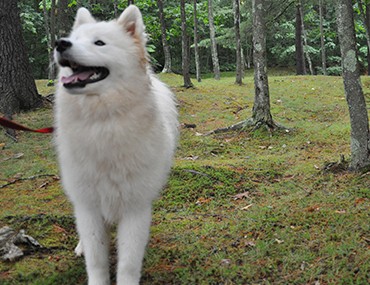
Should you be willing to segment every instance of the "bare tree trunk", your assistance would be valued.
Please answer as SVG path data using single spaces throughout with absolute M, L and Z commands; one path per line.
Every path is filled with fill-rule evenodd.
M 338 0 L 336 10 L 337 8 L 337 18 L 338 36 L 341 50 L 343 77 L 346 99 L 349 107 L 349 111 L 351 127 L 351 156 L 350 169 L 357 170 L 370 165 L 370 136 L 367 109 L 361 83 L 359 66 L 357 57 L 357 53 L 355 32 L 353 11 L 352 0 Z
M 214 79 L 219 80 L 220 78 L 220 70 L 218 58 L 217 45 L 215 37 L 215 30 L 213 14 L 213 8 L 212 1 L 214 0 L 208 0 L 208 10 L 209 26 L 210 32 L 211 50 L 212 58 L 214 74 Z
M 193 10 L 194 16 L 193 14 L 194 20 L 194 50 L 195 58 L 196 74 L 196 78 L 198 82 L 201 82 L 200 60 L 199 57 L 198 38 L 198 28 L 197 9 L 197 0 L 194 0 L 194 6 Z
M 325 0 L 319 0 L 319 8 L 320 26 L 320 30 L 321 48 L 322 66 L 322 71 L 323 75 L 327 75 L 326 55 L 325 40 L 325 38 L 323 26 L 323 1 Z
M 233 1 L 234 15 L 234 25 L 235 29 L 236 47 L 236 79 L 235 83 L 239 85 L 242 85 L 242 78 L 243 74 L 242 67 L 242 50 L 241 46 L 240 29 L 240 0 L 235 0 Z
M 366 5 L 366 24 L 367 30 L 370 31 L 370 3 Z M 368 44 L 367 51 L 367 65 L 368 63 L 367 69 L 367 73 L 369 77 L 370 75 L 370 47 Z
M 296 6 L 296 14 L 295 35 L 295 39 L 296 59 L 296 74 L 299 75 L 305 75 L 306 73 L 306 69 L 304 55 L 304 49 L 302 35 L 302 19 L 301 15 L 300 2 L 298 2 Z
M 264 8 L 265 0 L 252 0 L 253 26 L 253 54 L 254 74 L 255 96 L 252 117 L 255 123 L 260 124 L 265 124 L 271 128 L 276 128 L 270 112 L 270 105 L 269 88 L 267 71 L 266 48 L 266 32 L 265 17 L 266 13 Z
M 186 31 L 186 19 L 185 4 L 185 0 L 181 0 L 180 3 L 181 16 L 182 44 L 182 66 L 183 72 L 184 86 L 185 88 L 189 88 L 193 86 L 193 85 L 190 78 L 190 73 L 189 69 L 190 61 L 188 43 L 188 37 Z
M 161 28 L 162 36 L 162 42 L 165 60 L 164 65 L 162 72 L 163 73 L 171 73 L 172 71 L 171 61 L 170 48 L 167 41 L 167 34 L 165 22 L 163 7 L 163 1 L 161 0 L 157 0 L 157 5 L 159 9 L 159 15 Z
M 17 4 L 17 0 L 7 0 L 5 1 L 0 1 L 0 17 L 1 21 L 0 30 L 0 91 L 0 112 L 9 117 L 13 114 L 23 110 L 29 110 L 42 105 L 42 100 L 37 91 L 34 79 L 32 77 L 27 52 L 22 35 L 22 28 L 19 16 L 19 10 Z
M 304 53 L 306 56 L 309 67 L 310 73 L 312 76 L 314 73 L 312 63 L 308 50 L 308 45 L 306 32 L 304 24 L 304 16 L 303 9 L 302 5 L 301 0 L 299 0 L 300 4 L 299 6 L 300 10 L 301 21 L 302 29 L 302 33 L 304 48 Z
M 114 16 L 116 19 L 118 16 L 118 0 L 114 0 L 113 2 Z
M 134 4 L 134 0 L 128 0 L 128 6 L 132 4 Z
M 57 21 L 58 27 L 57 38 L 63 37 L 67 36 L 69 32 L 72 25 L 71 21 L 69 19 L 69 14 L 72 10 L 68 8 L 68 0 L 59 0 L 58 3 L 58 10 L 57 14 L 58 18 Z
M 47 9 L 45 0 L 43 0 L 43 8 L 44 18 L 45 28 L 47 36 L 47 42 L 49 58 L 48 79 L 52 82 L 56 77 L 56 73 L 53 54 L 54 44 L 56 39 L 55 18 L 55 1 L 57 0 L 52 0 L 51 2 L 51 6 L 50 17 Z

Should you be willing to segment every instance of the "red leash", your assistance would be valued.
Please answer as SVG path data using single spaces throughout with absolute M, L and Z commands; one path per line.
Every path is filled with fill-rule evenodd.
M 51 133 L 55 130 L 54 129 L 53 127 L 38 129 L 31 129 L 29 128 L 16 123 L 3 117 L 0 117 L 0 125 L 6 128 L 31 132 L 44 133 Z

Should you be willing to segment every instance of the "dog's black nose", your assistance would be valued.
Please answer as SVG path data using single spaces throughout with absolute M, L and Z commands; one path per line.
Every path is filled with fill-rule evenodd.
M 72 43 L 69 41 L 64 39 L 60 39 L 55 42 L 56 50 L 61 53 L 65 51 L 72 46 Z

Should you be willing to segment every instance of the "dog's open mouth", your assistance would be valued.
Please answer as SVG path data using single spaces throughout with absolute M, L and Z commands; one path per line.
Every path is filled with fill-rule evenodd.
M 73 70 L 73 74 L 67 77 L 62 76 L 61 81 L 65 88 L 82 88 L 89 84 L 97 82 L 102 80 L 106 78 L 109 74 L 109 70 L 104 67 L 90 66 L 82 66 L 74 62 L 66 60 L 60 60 L 60 65 L 64 67 L 69 67 Z

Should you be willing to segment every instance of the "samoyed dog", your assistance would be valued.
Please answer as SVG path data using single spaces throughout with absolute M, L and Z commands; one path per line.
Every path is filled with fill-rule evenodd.
M 80 242 L 75 250 L 78 255 L 83 254 L 85 258 L 89 285 L 105 285 L 110 283 L 109 270 L 109 226 L 113 224 L 117 225 L 117 284 L 139 284 L 142 262 L 149 235 L 152 202 L 165 184 L 170 170 L 176 145 L 178 126 L 176 106 L 173 95 L 170 90 L 153 75 L 149 66 L 146 49 L 146 37 L 142 16 L 138 8 L 132 5 L 123 12 L 118 19 L 108 22 L 97 22 L 85 8 L 79 8 L 70 37 L 59 39 L 56 43 L 55 58 L 60 70 L 55 106 L 56 145 L 59 159 L 63 186 L 73 205 Z

